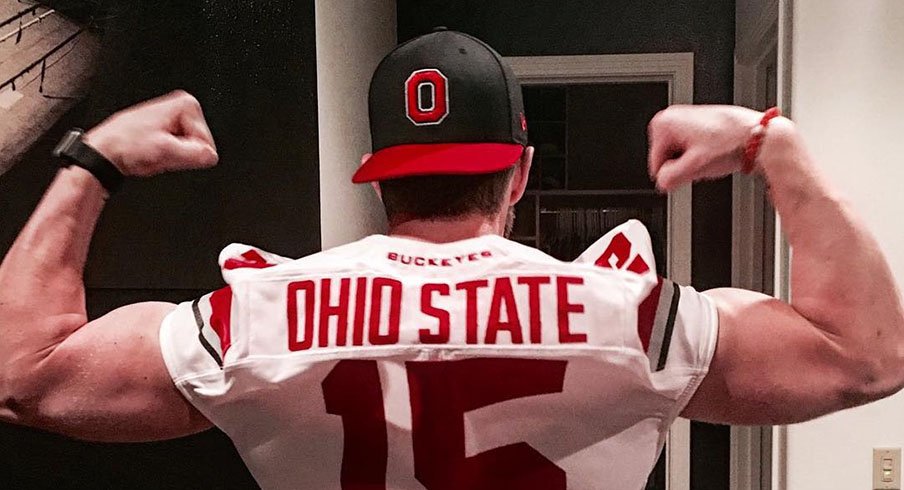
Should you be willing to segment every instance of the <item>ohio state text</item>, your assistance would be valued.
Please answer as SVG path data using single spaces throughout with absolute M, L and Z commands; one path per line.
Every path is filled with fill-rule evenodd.
M 353 277 L 308 279 L 289 283 L 287 287 L 288 347 L 290 351 L 301 351 L 319 347 L 330 347 L 396 344 L 400 342 L 400 325 L 404 315 L 406 325 L 416 325 L 416 338 L 403 341 L 427 344 L 500 344 L 583 343 L 587 341 L 586 326 L 580 321 L 585 314 L 585 305 L 574 299 L 579 288 L 585 287 L 583 277 L 560 275 L 512 275 L 457 282 L 429 282 L 416 287 L 406 287 L 398 280 L 388 277 Z M 543 319 L 556 321 L 555 328 L 543 328 Z

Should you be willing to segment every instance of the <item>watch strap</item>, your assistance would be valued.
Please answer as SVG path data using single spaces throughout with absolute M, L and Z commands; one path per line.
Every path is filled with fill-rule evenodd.
M 93 148 L 83 141 L 83 131 L 79 129 L 73 129 L 66 134 L 53 152 L 54 156 L 60 158 L 62 166 L 76 165 L 90 172 L 111 195 L 119 189 L 124 178 L 122 173 L 107 159 Z

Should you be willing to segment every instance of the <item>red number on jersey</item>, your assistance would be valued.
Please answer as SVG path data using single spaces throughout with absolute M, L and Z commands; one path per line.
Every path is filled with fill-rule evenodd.
M 595 262 L 595 265 L 606 268 L 623 269 L 628 260 L 633 252 L 632 248 L 632 244 L 623 233 L 618 233 L 614 237 L 606 249 Z M 638 254 L 635 258 L 625 269 L 639 274 L 643 274 L 649 271 L 649 267 L 642 257 Z
M 358 489 L 385 489 L 385 479 L 388 454 L 383 397 L 376 361 L 345 360 L 339 362 L 324 380 L 322 384 L 327 413 L 342 416 L 344 435 L 344 449 L 340 479 L 343 490 Z
M 406 81 L 405 91 L 406 95 L 406 109 L 407 117 L 417 126 L 440 124 L 449 112 L 449 91 L 448 80 L 438 69 L 425 69 L 413 72 Z
M 562 391 L 567 362 L 563 361 L 514 359 L 471 359 L 462 361 L 406 362 L 411 402 L 415 476 L 428 490 L 446 490 L 461 489 L 486 490 L 503 488 L 515 490 L 566 490 L 565 471 L 524 442 L 496 448 L 470 457 L 465 456 L 464 413 L 507 400 Z M 387 440 L 382 393 L 376 362 L 344 360 L 339 362 L 322 383 L 328 412 L 342 416 L 345 435 L 341 479 L 342 490 L 384 489 L 387 460 Z

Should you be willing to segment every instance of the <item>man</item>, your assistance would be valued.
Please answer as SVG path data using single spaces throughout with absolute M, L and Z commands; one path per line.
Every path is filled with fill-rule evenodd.
M 531 160 L 518 82 L 498 54 L 478 39 L 442 30 L 403 44 L 384 59 L 372 79 L 370 101 L 374 155 L 366 155 L 354 181 L 373 182 L 390 218 L 389 236 L 378 235 L 294 261 L 244 245 L 230 245 L 219 258 L 228 287 L 185 304 L 144 303 L 127 306 L 87 323 L 82 273 L 92 231 L 113 180 L 94 157 L 62 169 L 0 267 L 0 413 L 3 419 L 90 440 L 137 441 L 179 437 L 217 425 L 230 436 L 262 488 L 531 489 L 640 488 L 661 450 L 669 425 L 679 415 L 706 421 L 740 424 L 790 424 L 888 396 L 904 384 L 904 316 L 896 284 L 875 240 L 819 173 L 791 121 L 781 118 L 760 124 L 762 114 L 738 107 L 673 107 L 650 122 L 650 172 L 661 191 L 739 171 L 746 157 L 765 177 L 794 253 L 791 305 L 747 290 L 721 289 L 700 293 L 656 277 L 648 234 L 637 221 L 610 232 L 572 264 L 504 239 L 511 208 L 525 191 Z M 84 141 L 129 177 L 215 165 L 218 157 L 198 103 L 186 93 L 175 93 L 114 115 L 84 136 Z

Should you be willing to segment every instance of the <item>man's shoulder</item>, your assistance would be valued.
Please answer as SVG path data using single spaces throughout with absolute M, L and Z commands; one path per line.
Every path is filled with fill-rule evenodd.
M 370 236 L 360 240 L 313 253 L 299 258 L 292 258 L 273 253 L 252 245 L 241 243 L 233 243 L 225 247 L 219 254 L 218 262 L 224 277 L 228 282 L 233 279 L 263 276 L 281 272 L 288 268 L 302 267 L 312 269 L 316 269 L 346 264 L 349 257 L 353 257 L 361 253 L 367 247 L 366 243 Z
M 642 275 L 652 272 L 654 275 L 656 269 L 651 237 L 646 227 L 640 221 L 631 219 L 611 230 L 585 250 L 574 262 L 592 264 L 604 268 L 630 271 Z
M 363 269 L 377 269 L 405 273 L 408 269 L 425 271 L 435 262 L 438 269 L 445 269 L 448 273 L 458 265 L 494 257 L 491 267 L 510 267 L 521 268 L 526 264 L 533 264 L 537 267 L 555 269 L 584 269 L 588 271 L 606 269 L 631 272 L 643 276 L 650 274 L 655 275 L 655 261 L 649 232 L 640 221 L 630 220 L 615 228 L 595 242 L 573 262 L 564 262 L 549 255 L 543 251 L 496 235 L 477 237 L 459 242 L 445 243 L 419 242 L 409 239 L 377 234 L 371 235 L 353 242 L 333 247 L 299 258 L 290 258 L 264 250 L 256 246 L 240 243 L 229 244 L 219 255 L 219 262 L 224 278 L 229 284 L 236 280 L 267 277 L 289 271 L 312 273 L 329 273 L 358 272 Z

